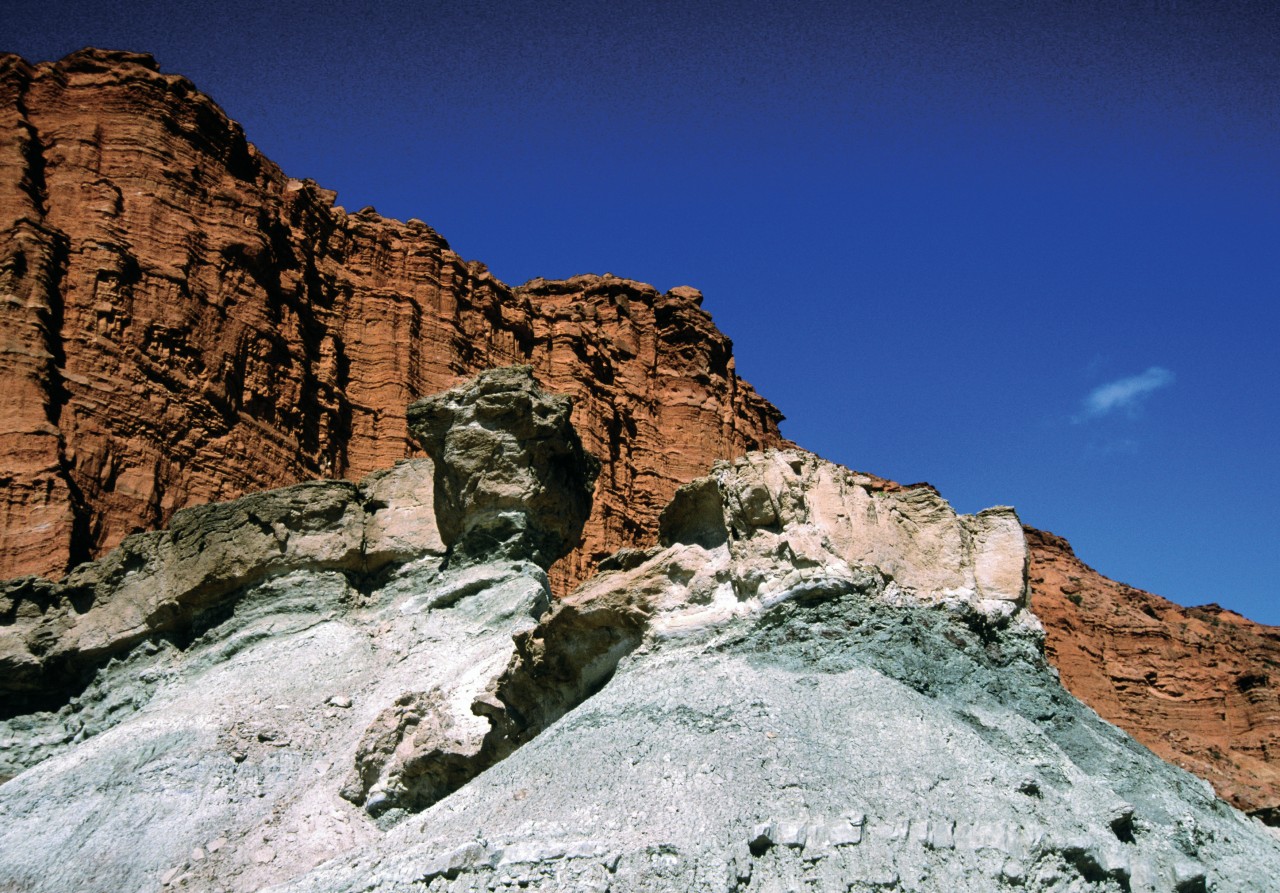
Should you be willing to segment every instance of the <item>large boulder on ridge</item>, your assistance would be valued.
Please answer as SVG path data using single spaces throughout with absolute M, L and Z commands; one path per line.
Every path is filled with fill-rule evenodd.
M 591 510 L 593 489 L 601 464 L 585 450 L 570 421 L 573 403 L 569 397 L 548 394 L 540 389 L 529 366 L 515 366 L 486 371 L 467 383 L 415 402 L 408 410 L 410 430 L 435 462 L 435 510 L 440 532 L 452 560 L 464 563 L 508 557 L 531 559 L 545 568 L 577 545 Z

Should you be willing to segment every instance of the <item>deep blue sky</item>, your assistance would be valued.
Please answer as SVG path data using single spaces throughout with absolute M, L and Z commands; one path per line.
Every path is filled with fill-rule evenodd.
M 1188 604 L 1217 601 L 1257 620 L 1280 625 L 1280 400 L 1280 3 L 704 3 L 128 3 L 3 0 L 2 47 L 41 61 L 89 44 L 147 51 L 212 95 L 287 172 L 338 189 L 341 205 L 427 220 L 465 257 L 482 260 L 506 282 L 606 271 L 666 287 L 694 284 L 736 347 L 739 372 L 788 415 L 783 433 L 826 458 L 903 481 L 930 480 L 963 512 L 1010 502 L 1027 522 L 1069 537 L 1084 560 L 1110 576 Z

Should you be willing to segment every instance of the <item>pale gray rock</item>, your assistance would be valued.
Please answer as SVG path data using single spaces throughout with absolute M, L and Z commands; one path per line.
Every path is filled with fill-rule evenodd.
M 434 502 L 434 466 L 430 459 L 406 459 L 398 462 L 390 469 L 374 472 L 359 483 L 365 514 L 362 548 L 366 570 L 375 572 L 384 567 L 420 558 L 424 554 L 443 555 L 445 548 L 435 521 Z
M 507 556 L 528 557 L 545 568 L 576 545 L 591 509 L 594 484 L 600 463 L 585 451 L 570 422 L 572 399 L 540 390 L 528 365 L 490 370 L 453 389 L 419 400 L 408 408 L 409 431 L 436 461 L 435 512 L 440 532 L 454 562 L 486 561 Z
M 84 598 L 49 589 L 24 597 L 8 627 L 52 631 L 18 640 L 30 647 L 87 624 L 73 641 L 118 642 L 86 687 L 54 712 L 14 711 L 1 730 L 0 753 L 21 772 L 0 787 L 0 888 L 46 893 L 74 890 L 379 891 L 858 891 L 1103 893 L 1248 893 L 1269 889 L 1280 874 L 1280 845 L 1261 824 L 1216 799 L 1205 783 L 1158 759 L 1065 693 L 1042 658 L 1040 628 L 1025 604 L 1025 545 L 1011 509 L 959 516 L 931 489 L 890 488 L 796 450 L 726 462 L 680 493 L 664 517 L 662 547 L 616 555 L 595 578 L 552 606 L 543 569 L 512 554 L 526 531 L 555 529 L 535 513 L 484 562 L 479 545 L 442 569 L 439 537 L 425 515 L 428 490 L 406 465 L 365 489 L 295 488 L 205 511 L 209 529 L 163 533 L 102 564 Z M 149 620 L 166 598 L 203 620 L 162 627 Z M 565 533 L 535 537 L 540 560 Z M 123 615 L 111 617 L 112 601 L 123 591 Z M 151 632 L 131 642 L 137 622 Z
M 1035 629 L 994 618 L 965 603 L 888 603 L 884 575 L 864 566 L 839 589 L 795 590 L 762 610 L 672 632 L 651 626 L 598 691 L 456 793 L 397 825 L 375 844 L 339 858 L 279 889 L 290 891 L 492 890 L 729 891 L 837 890 L 966 891 L 1250 891 L 1269 889 L 1280 865 L 1280 849 L 1261 825 L 1216 799 L 1201 781 L 1158 759 L 1065 693 L 1043 659 Z M 639 609 L 634 592 L 646 579 L 614 573 L 615 588 L 592 597 Z M 659 554 L 649 561 L 651 592 L 663 593 L 676 556 Z M 687 569 L 694 549 L 714 564 L 713 550 L 673 543 Z M 793 569 L 782 559 L 773 572 L 784 577 Z M 539 639 L 548 620 L 526 635 Z
M 436 592 L 466 590 L 466 582 L 430 561 L 409 564 L 367 594 L 354 589 L 339 570 L 296 570 L 261 582 L 242 594 L 230 615 L 186 647 L 141 648 L 105 669 L 70 717 L 83 716 L 96 697 L 126 698 L 127 709 L 96 708 L 102 725 L 92 737 L 79 735 L 0 787 L 0 887 L 33 891 L 108 891 L 159 889 L 161 876 L 177 867 L 188 889 L 251 891 L 298 875 L 335 854 L 372 841 L 384 833 L 368 812 L 340 796 L 354 774 L 361 743 L 387 708 L 424 689 L 434 692 L 432 721 L 481 740 L 489 725 L 469 709 L 512 659 L 514 634 L 531 627 L 549 599 L 545 574 L 529 562 L 487 567 L 483 587 L 432 608 Z M 390 771 L 377 778 L 392 792 L 406 787 Z M 381 791 L 384 819 L 402 808 Z
M 247 591 L 271 577 L 295 570 L 337 571 L 358 590 L 411 559 L 443 555 L 444 548 L 433 515 L 432 463 L 428 460 L 406 460 L 361 482 L 317 481 L 248 496 L 235 501 L 180 510 L 166 530 L 129 537 L 105 558 L 76 567 L 60 584 L 28 576 L 0 585 L 0 732 L 6 719 L 36 710 L 57 710 L 85 687 L 98 669 L 144 642 L 168 641 L 180 647 L 222 620 Z M 0 736 L 0 774 L 11 774 L 27 763 L 12 761 L 15 732 Z
M 510 754 L 450 796 L 398 825 L 373 846 L 350 853 L 281 888 L 289 891 L 494 890 L 729 891 L 834 890 L 989 891 L 1009 887 L 1039 891 L 1248 891 L 1266 889 L 1280 864 L 1280 851 L 1264 827 L 1217 800 L 1203 782 L 1161 761 L 1066 694 L 1042 657 L 1040 628 L 1025 607 L 1025 546 L 1009 536 L 1017 520 L 1007 508 L 959 517 L 932 491 L 886 491 L 861 502 L 855 475 L 792 450 L 726 463 L 682 492 L 664 519 L 665 548 L 619 556 L 606 571 L 554 606 L 537 627 L 518 635 L 516 652 L 488 702 L 495 732 L 517 725 L 503 715 L 534 719 L 509 736 Z M 863 521 L 851 521 L 849 506 L 863 507 Z M 860 558 L 874 554 L 894 575 Z M 907 528 L 881 530 L 877 516 Z

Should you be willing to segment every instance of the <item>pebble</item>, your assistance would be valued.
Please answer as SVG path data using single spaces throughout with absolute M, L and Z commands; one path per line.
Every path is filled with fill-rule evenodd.
M 275 850 L 270 847 L 264 847 L 257 850 L 253 853 L 253 858 L 255 862 L 264 864 L 273 861 L 276 855 Z
M 352 699 L 345 695 L 334 695 L 329 698 L 328 703 L 336 707 L 345 709 L 352 707 Z

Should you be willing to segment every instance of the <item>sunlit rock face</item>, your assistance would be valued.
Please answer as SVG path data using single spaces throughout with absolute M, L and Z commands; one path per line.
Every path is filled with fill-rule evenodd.
M 181 889 L 241 891 L 562 890 L 664 891 L 813 889 L 947 891 L 1258 891 L 1280 872 L 1280 846 L 1263 825 L 1216 799 L 1205 783 L 1162 761 L 1068 695 L 1041 656 L 1042 631 L 1026 606 L 1026 547 L 1011 509 L 959 516 L 931 489 L 894 486 L 794 450 L 745 455 L 681 489 L 663 516 L 661 546 L 617 552 L 584 586 L 553 602 L 543 564 L 566 547 L 595 464 L 570 445 L 565 475 L 548 477 L 541 453 L 567 408 L 533 387 L 527 370 L 508 370 L 465 384 L 422 412 L 444 444 L 431 462 L 405 463 L 356 485 L 320 481 L 181 514 L 169 530 L 133 538 L 64 587 L 28 578 L 8 588 L 0 654 L 27 655 L 21 693 L 47 710 L 12 708 L 0 723 L 7 780 L 0 788 L 0 887 L 27 891 Z M 448 445 L 449 432 L 488 419 L 490 463 Z M 451 521 L 437 524 L 435 484 L 449 480 Z M 502 538 L 468 540 L 468 519 L 518 535 Z M 525 513 L 519 522 L 490 526 L 490 511 Z
M 1012 615 L 1027 604 L 1027 545 L 1013 509 L 1000 506 L 971 516 L 958 514 L 929 486 L 905 488 L 846 469 L 799 450 L 754 453 L 730 462 L 717 463 L 710 476 L 680 489 L 660 520 L 663 542 L 690 542 L 712 547 L 724 544 L 734 566 L 732 588 L 736 599 L 754 599 L 766 604 L 801 581 L 838 580 L 862 565 L 875 566 L 893 585 L 890 597 L 923 604 L 963 602 L 986 614 Z M 771 579 L 753 568 L 771 568 L 779 555 L 786 555 L 796 567 L 794 577 Z
M 1032 606 L 1046 627 L 1046 654 L 1071 692 L 1159 755 L 1211 782 L 1222 798 L 1280 828 L 1280 671 L 1280 628 L 1259 624 L 1214 604 L 1186 608 L 1151 593 L 1108 579 L 1080 560 L 1065 539 L 1043 531 L 1027 529 L 1031 563 Z
M 57 578 L 73 565 L 105 554 L 134 532 L 159 529 L 184 508 L 321 477 L 357 479 L 419 453 L 408 430 L 407 405 L 492 367 L 528 363 L 551 391 L 574 397 L 573 419 L 587 450 L 603 462 L 602 485 L 578 547 L 551 571 L 561 592 L 590 575 L 596 561 L 620 547 L 648 544 L 659 512 L 679 485 L 701 474 L 713 460 L 780 443 L 778 411 L 737 376 L 730 340 L 716 328 L 695 288 L 659 289 L 607 274 L 507 286 L 477 262 L 464 260 L 428 225 L 335 206 L 335 192 L 285 174 L 249 142 L 239 125 L 185 77 L 163 72 L 148 54 L 87 49 L 59 61 L 34 65 L 0 53 L 0 468 L 0 578 L 31 572 Z
M 104 558 L 130 534 L 181 525 L 182 509 L 325 476 L 356 480 L 419 452 L 408 429 L 407 405 L 490 367 L 527 362 L 545 387 L 575 399 L 571 416 L 585 447 L 603 466 L 580 544 L 548 571 L 557 595 L 591 577 L 598 562 L 620 547 L 648 547 L 656 541 L 659 515 L 679 486 L 706 474 L 712 462 L 782 443 L 779 412 L 739 377 L 730 341 L 714 324 L 693 287 L 666 290 L 607 274 L 505 285 L 477 262 L 464 260 L 428 224 L 345 210 L 321 184 L 289 177 L 259 152 L 214 100 L 146 54 L 87 49 L 45 64 L 0 54 L 0 395 L 0 576 L 34 572 L 56 580 L 87 559 Z M 1210 780 L 1232 803 L 1280 821 L 1280 631 L 1214 608 L 1188 610 L 1101 576 L 1083 564 L 1059 537 L 1031 531 L 1031 601 L 1047 629 L 1048 654 L 1070 690 L 1160 754 Z M 59 662 L 66 646 L 37 640 L 0 655 L 0 685 L 13 711 L 35 703 L 17 690 Z M 0 625 L 35 623 L 61 589 L 30 580 L 0 603 Z M 916 592 L 1009 590 L 975 565 L 973 585 L 917 581 Z M 37 624 L 50 642 L 63 642 L 58 624 L 81 625 L 73 613 Z M 133 630 L 168 629 L 163 611 Z M 72 676 L 96 669 L 72 660 Z M 937 547 L 962 549 L 948 533 Z M 396 523 L 382 513 L 371 524 Z

